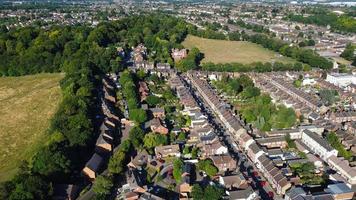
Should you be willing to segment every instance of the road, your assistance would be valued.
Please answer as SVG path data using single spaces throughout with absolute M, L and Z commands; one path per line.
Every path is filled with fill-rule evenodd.
M 245 152 L 240 149 L 239 148 L 230 132 L 227 129 L 222 121 L 216 115 L 209 106 L 209 105 L 204 99 L 198 91 L 196 90 L 185 80 L 185 84 L 189 87 L 191 93 L 197 102 L 200 107 L 203 114 L 207 115 L 209 123 L 214 127 L 215 131 L 219 137 L 220 141 L 224 143 L 226 147 L 228 147 L 229 152 L 234 159 L 238 162 L 239 170 L 243 175 L 246 179 L 251 181 L 251 185 L 254 190 L 258 192 L 262 199 L 273 199 L 268 196 L 268 192 L 273 192 L 275 197 L 276 195 L 266 179 L 261 175 L 257 168 L 254 164 L 248 157 Z M 251 131 L 249 126 L 246 125 L 245 128 L 249 131 Z M 266 184 L 265 186 L 261 186 L 261 182 L 265 182 Z

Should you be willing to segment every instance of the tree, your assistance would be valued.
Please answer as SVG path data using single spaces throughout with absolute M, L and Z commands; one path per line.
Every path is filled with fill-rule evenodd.
M 224 189 L 216 187 L 216 186 L 209 185 L 205 188 L 203 188 L 199 185 L 198 184 L 194 184 L 192 188 L 192 190 L 191 195 L 193 199 L 216 200 L 217 200 L 221 199 L 224 193 Z
M 145 148 L 151 149 L 157 146 L 159 146 L 164 145 L 168 143 L 168 139 L 167 136 L 151 132 L 145 135 L 143 140 Z
M 112 178 L 100 175 L 95 180 L 93 186 L 93 190 L 96 195 L 101 196 L 105 196 L 111 193 L 111 189 L 113 186 Z
M 190 153 L 190 147 L 189 146 L 185 146 L 183 150 L 183 154 L 185 155 Z
M 23 175 L 16 176 L 14 180 L 14 187 L 8 199 L 11 200 L 20 200 L 33 199 L 37 199 L 42 200 L 49 199 L 51 194 L 52 194 L 52 189 L 51 185 L 47 183 L 44 179 L 39 176 L 35 175 L 25 174 L 21 174 Z
M 192 190 L 191 195 L 193 199 L 204 199 L 204 191 L 202 187 L 198 184 L 194 184 L 192 188 Z
M 197 147 L 193 147 L 191 152 L 192 156 L 192 159 L 196 159 L 198 157 L 199 149 Z
M 111 174 L 121 174 L 124 168 L 124 162 L 126 158 L 125 152 L 121 151 L 117 151 L 119 152 L 114 153 L 113 157 L 109 160 L 108 169 Z
M 285 137 L 285 139 L 288 145 L 288 148 L 292 148 L 296 149 L 296 145 L 294 141 L 291 139 L 290 134 L 287 134 Z
M 205 198 L 203 199 L 212 200 L 217 200 L 221 199 L 222 195 L 223 197 L 224 191 L 222 188 L 215 187 L 217 186 L 208 185 L 205 189 L 204 192 L 204 194 Z
M 217 174 L 218 170 L 215 166 L 210 159 L 207 159 L 203 160 L 199 160 L 198 164 L 197 162 L 197 167 L 198 169 L 206 172 L 206 174 L 210 176 L 211 177 Z
M 335 103 L 337 99 L 338 93 L 336 90 L 330 90 L 324 89 L 319 91 L 319 95 L 323 103 L 328 106 L 333 104 Z
M 189 52 L 187 57 L 179 61 L 176 66 L 179 70 L 184 71 L 186 71 L 196 69 L 199 67 L 200 62 L 203 58 L 203 54 L 200 52 L 198 48 L 194 47 L 189 51 Z
M 245 88 L 241 94 L 242 97 L 246 99 L 258 96 L 260 95 L 260 90 L 258 89 L 260 88 L 254 87 L 249 86 Z
M 338 150 L 338 154 L 342 156 L 346 159 L 349 160 L 351 159 L 353 155 L 351 151 L 345 149 L 344 147 L 337 136 L 334 132 L 331 132 L 327 134 L 326 138 L 328 142 L 331 146 L 337 150 Z
M 147 120 L 147 116 L 146 111 L 140 108 L 138 109 L 134 109 L 130 110 L 129 115 L 130 119 L 140 124 L 146 121 Z
M 128 158 L 129 157 L 128 152 L 130 152 L 131 146 L 131 144 L 129 140 L 124 140 L 121 144 L 118 151 L 116 151 L 110 159 L 108 165 L 108 169 L 110 174 L 121 174 L 123 171 L 125 166 L 126 166 Z
M 340 55 L 342 57 L 346 59 L 347 60 L 351 60 L 349 61 L 353 60 L 354 57 L 355 59 L 354 53 L 356 49 L 356 46 L 351 44 L 350 42 L 349 45 L 348 43 L 345 49 Z
M 147 97 L 145 101 L 147 102 L 149 106 L 154 107 L 159 104 L 161 100 L 160 99 L 159 97 L 152 95 L 151 95 Z
M 178 141 L 185 141 L 186 137 L 186 136 L 185 132 L 180 132 L 177 138 Z
M 309 39 L 307 42 L 307 45 L 310 46 L 314 46 L 315 45 L 315 41 L 313 39 Z
M 138 126 L 136 126 L 132 128 L 129 132 L 129 138 L 131 142 L 135 148 L 141 148 L 142 146 L 142 142 L 145 135 L 143 130 Z
M 178 158 L 173 161 L 173 176 L 177 183 L 180 183 L 182 176 L 184 164 L 182 160 Z
M 57 147 L 57 145 L 53 144 L 46 147 L 44 147 L 36 153 L 33 159 L 32 169 L 33 171 L 46 176 L 53 176 L 52 178 L 58 178 L 61 176 L 59 175 L 64 175 L 70 171 L 70 162 L 66 156 L 63 152 L 63 149 Z

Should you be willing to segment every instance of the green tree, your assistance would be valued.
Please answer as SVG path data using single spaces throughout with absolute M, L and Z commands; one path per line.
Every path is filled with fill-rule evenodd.
M 191 195 L 193 199 L 202 199 L 213 200 L 217 200 L 222 199 L 222 197 L 224 193 L 224 189 L 211 185 L 209 185 L 205 188 L 203 188 L 199 185 L 198 184 L 194 184 L 192 188 L 192 190 Z
M 110 194 L 111 192 L 112 186 L 113 188 L 113 183 L 112 178 L 100 175 L 95 180 L 93 186 L 93 190 L 96 195 L 101 196 L 105 196 Z
M 151 95 L 147 97 L 145 101 L 147 102 L 149 106 L 154 107 L 160 103 L 161 101 L 159 97 L 152 95 Z
M 335 103 L 337 99 L 338 93 L 336 90 L 330 90 L 324 89 L 319 91 L 319 95 L 323 103 L 328 106 L 333 104 Z
M 338 154 L 344 157 L 345 159 L 350 160 L 353 156 L 352 152 L 345 149 L 344 147 L 337 136 L 336 133 L 332 132 L 331 132 L 327 134 L 326 138 L 328 142 L 331 146 L 337 150 L 338 150 Z
M 202 187 L 198 184 L 194 184 L 192 188 L 192 190 L 191 195 L 193 199 L 204 199 L 204 191 Z
M 48 147 L 44 147 L 37 152 L 34 157 L 33 160 L 32 169 L 33 171 L 46 176 L 57 176 L 61 174 L 64 175 L 70 172 L 70 162 L 66 156 L 63 152 L 63 149 L 57 147 L 57 145 L 53 144 L 49 146 Z
M 210 176 L 211 177 L 216 175 L 218 171 L 218 170 L 215 166 L 210 159 L 206 159 L 204 160 L 199 160 L 198 164 L 197 162 L 197 167 L 198 169 L 206 172 L 206 174 Z
M 144 144 L 144 147 L 151 149 L 157 146 L 166 145 L 168 143 L 168 139 L 167 136 L 151 132 L 145 135 L 143 140 Z
M 138 126 L 136 126 L 132 128 L 129 132 L 129 138 L 131 142 L 135 148 L 141 148 L 142 146 L 143 139 L 145 135 L 143 130 Z
M 146 121 L 147 120 L 147 116 L 146 111 L 140 108 L 138 109 L 134 109 L 130 110 L 129 115 L 130 119 L 140 124 Z
M 182 160 L 178 158 L 173 161 L 173 176 L 177 183 L 180 183 L 182 176 L 184 164 Z
M 185 141 L 186 137 L 186 136 L 185 132 L 180 132 L 177 138 L 178 141 Z

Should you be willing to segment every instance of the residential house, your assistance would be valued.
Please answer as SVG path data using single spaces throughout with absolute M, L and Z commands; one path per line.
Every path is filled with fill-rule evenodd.
M 98 172 L 104 161 L 104 160 L 99 154 L 95 153 L 94 153 L 90 160 L 87 162 L 83 170 L 82 171 L 88 178 L 92 180 L 96 178 L 98 174 Z
M 250 159 L 255 163 L 256 163 L 258 158 L 262 155 L 266 153 L 255 143 L 257 142 L 253 142 L 252 144 L 247 147 L 247 154 Z
M 129 167 L 134 168 L 141 170 L 142 169 L 146 166 L 149 161 L 149 155 L 147 151 L 145 150 L 141 150 L 143 151 L 139 151 L 137 155 L 133 158 L 131 158 L 131 162 L 128 165 Z
M 153 116 L 155 117 L 153 118 L 158 118 L 163 119 L 165 116 L 165 110 L 162 108 L 151 108 L 150 111 L 151 111 Z
M 285 194 L 285 193 L 291 186 L 291 184 L 281 170 L 280 170 L 275 166 L 274 162 L 265 155 L 261 155 L 257 160 L 257 164 L 256 165 L 262 172 L 267 179 L 269 181 L 273 188 L 275 188 L 278 194 Z
M 356 169 L 351 167 L 350 166 L 347 160 L 346 160 L 342 158 L 338 158 L 337 156 L 333 155 L 328 158 L 327 162 L 332 169 L 336 170 L 338 174 L 339 174 L 350 184 L 356 184 Z
M 219 183 L 223 186 L 228 190 L 239 189 L 246 189 L 249 185 L 247 181 L 242 174 L 237 174 L 237 175 L 219 176 Z
M 226 154 L 228 153 L 228 149 L 224 145 L 223 146 L 219 140 L 215 140 L 215 142 L 211 143 L 203 144 L 202 148 L 201 149 L 202 155 L 203 157 L 207 157 L 215 155 L 221 155 Z
M 153 132 L 159 133 L 164 135 L 168 134 L 169 130 L 162 124 L 160 119 L 159 118 L 155 118 L 145 123 L 145 127 L 146 129 L 150 129 Z
M 308 130 L 304 130 L 302 134 L 302 138 L 301 141 L 313 151 L 313 153 L 317 154 L 318 155 L 325 161 L 332 155 L 337 156 L 338 152 L 338 151 L 331 147 L 330 145 L 325 139 L 313 132 Z
M 192 164 L 190 163 L 184 163 L 183 174 L 181 175 L 182 177 L 182 181 L 179 187 L 180 196 L 185 197 L 189 196 L 188 195 L 188 193 L 190 193 L 192 189 L 192 182 L 191 178 L 192 168 Z
M 262 138 L 256 139 L 256 142 L 260 144 L 262 146 L 269 148 L 283 148 L 287 147 L 287 143 L 285 139 L 285 136 L 276 136 L 278 137 L 274 137 Z
M 188 53 L 188 50 L 186 49 L 174 49 L 176 48 L 172 49 L 171 55 L 175 62 L 176 60 L 176 62 L 187 57 Z
M 189 115 L 191 119 L 191 127 L 203 127 L 207 125 L 208 124 L 207 119 L 208 118 L 199 111 L 191 113 L 191 115 Z
M 145 100 L 148 97 L 149 93 L 149 89 L 147 85 L 144 81 L 140 81 L 139 84 L 139 91 L 141 102 Z
M 180 157 L 181 155 L 181 154 L 180 150 L 179 145 L 168 145 L 164 146 L 159 146 L 155 147 L 155 152 L 156 156 L 160 158 L 171 157 L 171 156 L 176 157 Z
M 258 194 L 250 187 L 247 188 L 242 190 L 227 191 L 228 197 L 231 200 L 253 200 L 258 199 Z
M 78 196 L 80 192 L 81 187 L 77 185 L 69 184 L 55 184 L 53 188 L 53 192 L 52 199 L 55 200 L 75 200 Z
M 224 173 L 230 171 L 232 171 L 236 169 L 237 165 L 236 161 L 228 154 L 229 155 L 223 155 L 211 156 L 210 158 L 213 162 L 214 164 L 218 169 L 220 173 Z
M 332 112 L 329 116 L 329 118 L 332 122 L 337 123 L 349 122 L 356 121 L 356 111 L 350 111 L 348 112 Z
M 111 131 L 107 130 L 105 131 L 103 131 L 99 136 L 96 143 L 96 147 L 98 152 L 111 152 L 113 149 L 113 137 L 111 133 Z
M 346 200 L 353 199 L 354 196 L 354 192 L 344 183 L 333 183 L 335 184 L 330 184 L 325 188 L 323 192 L 321 192 L 311 193 L 304 190 L 303 188 L 299 187 L 294 187 L 289 190 L 286 194 L 284 199 L 287 200 L 307 199 L 314 200 L 322 199 L 329 200 Z

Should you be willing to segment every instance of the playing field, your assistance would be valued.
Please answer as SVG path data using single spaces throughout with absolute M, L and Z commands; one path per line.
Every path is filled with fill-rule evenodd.
M 219 40 L 207 39 L 189 35 L 186 39 L 182 44 L 187 48 L 197 47 L 200 51 L 204 53 L 205 57 L 202 62 L 225 63 L 230 63 L 234 62 L 246 64 L 254 62 L 268 62 L 277 61 L 286 63 L 291 62 L 293 64 L 294 60 L 280 55 L 261 46 L 250 42 L 242 41 L 235 41 Z
M 1 77 L 0 80 L 0 182 L 10 179 L 15 174 L 18 164 L 23 160 L 28 160 L 38 148 L 41 144 L 46 143 L 46 130 L 61 98 L 61 94 L 59 85 L 59 81 L 63 78 L 63 74 L 40 74 L 20 77 Z

